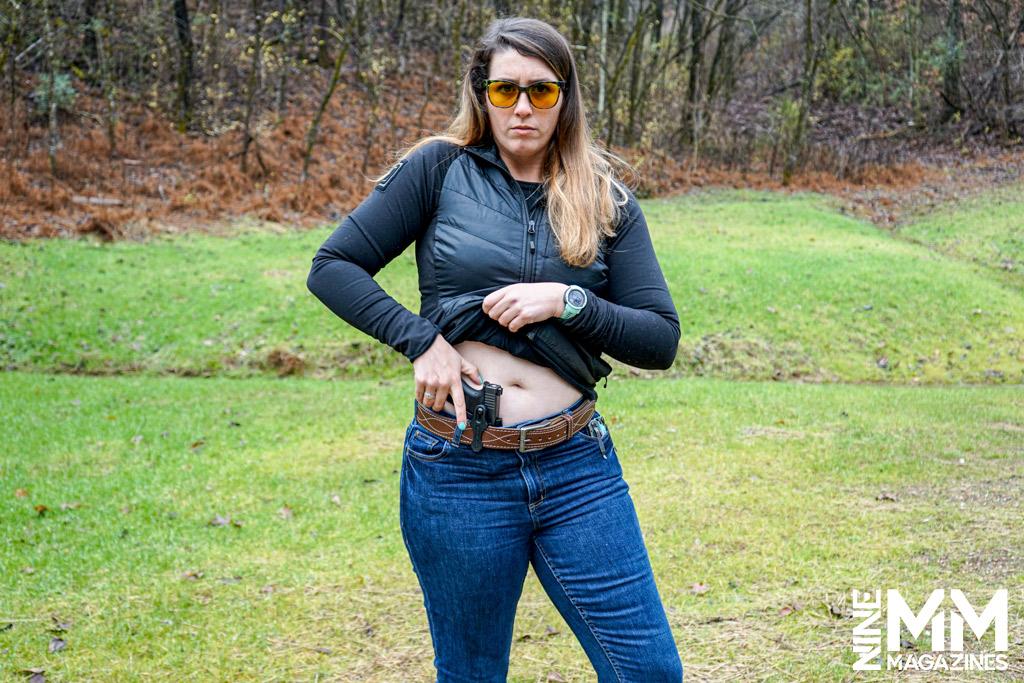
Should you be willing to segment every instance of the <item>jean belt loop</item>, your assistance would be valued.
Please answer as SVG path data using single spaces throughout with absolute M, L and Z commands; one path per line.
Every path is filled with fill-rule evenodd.
M 458 447 L 461 441 L 463 430 L 456 423 L 451 441 L 451 445 Z

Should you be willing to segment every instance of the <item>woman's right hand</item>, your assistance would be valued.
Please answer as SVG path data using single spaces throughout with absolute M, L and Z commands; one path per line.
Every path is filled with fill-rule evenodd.
M 449 395 L 455 408 L 457 421 L 465 427 L 467 416 L 462 381 L 463 374 L 475 385 L 482 383 L 481 375 L 477 367 L 464 358 L 438 333 L 430 347 L 413 361 L 415 382 L 416 399 L 424 405 L 438 412 L 442 411 Z

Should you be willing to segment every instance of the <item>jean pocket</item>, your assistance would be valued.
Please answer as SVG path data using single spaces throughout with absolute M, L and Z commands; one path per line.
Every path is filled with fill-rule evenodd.
M 405 441 L 405 453 L 409 456 L 424 462 L 433 462 L 443 459 L 451 450 L 453 444 L 430 432 L 414 420 L 409 426 Z
M 610 452 L 613 448 L 613 444 L 610 432 L 601 416 L 595 413 L 594 418 L 585 426 L 577 432 L 576 436 L 587 442 L 598 445 L 601 449 L 603 453 Z

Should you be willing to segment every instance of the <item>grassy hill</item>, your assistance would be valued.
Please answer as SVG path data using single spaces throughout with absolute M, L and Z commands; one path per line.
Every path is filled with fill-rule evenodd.
M 682 339 L 673 374 L 745 379 L 950 383 L 967 382 L 1019 382 L 1024 380 L 1024 276 L 1006 268 L 1005 258 L 1020 261 L 1020 222 L 1024 206 L 994 196 L 890 233 L 842 214 L 831 200 L 818 195 L 783 196 L 749 192 L 714 192 L 698 196 L 644 201 L 643 205 L 664 272 L 681 316 Z M 405 359 L 339 320 L 306 291 L 305 280 L 313 254 L 333 227 L 309 231 L 240 230 L 228 237 L 188 234 L 147 243 L 58 240 L 0 244 L 0 365 L 9 369 L 106 374 L 128 372 L 242 376 L 304 372 L 322 376 L 393 376 L 406 370 Z M 378 276 L 385 289 L 413 311 L 418 309 L 414 257 L 410 249 Z M 942 225 L 946 241 L 920 242 L 914 237 Z M 620 365 L 616 376 L 632 374 Z

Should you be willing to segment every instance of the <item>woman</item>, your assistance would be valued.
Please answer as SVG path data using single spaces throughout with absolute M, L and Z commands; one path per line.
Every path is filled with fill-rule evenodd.
M 401 531 L 422 589 L 440 681 L 506 681 L 516 607 L 529 564 L 582 645 L 602 683 L 680 682 L 683 671 L 612 440 L 595 404 L 597 382 L 611 371 L 601 352 L 638 367 L 667 368 L 674 360 L 679 336 L 678 319 L 635 197 L 612 176 L 615 158 L 594 146 L 586 123 L 579 81 L 568 41 L 547 23 L 512 17 L 492 23 L 476 48 L 463 84 L 459 109 L 446 134 L 421 140 L 406 153 L 318 250 L 308 280 L 309 289 L 341 318 L 404 354 L 414 364 L 415 415 L 406 432 L 400 489 Z M 395 302 L 371 277 L 415 241 L 422 307 L 418 316 Z M 497 416 L 467 411 L 464 385 L 478 390 L 483 381 L 502 386 Z

